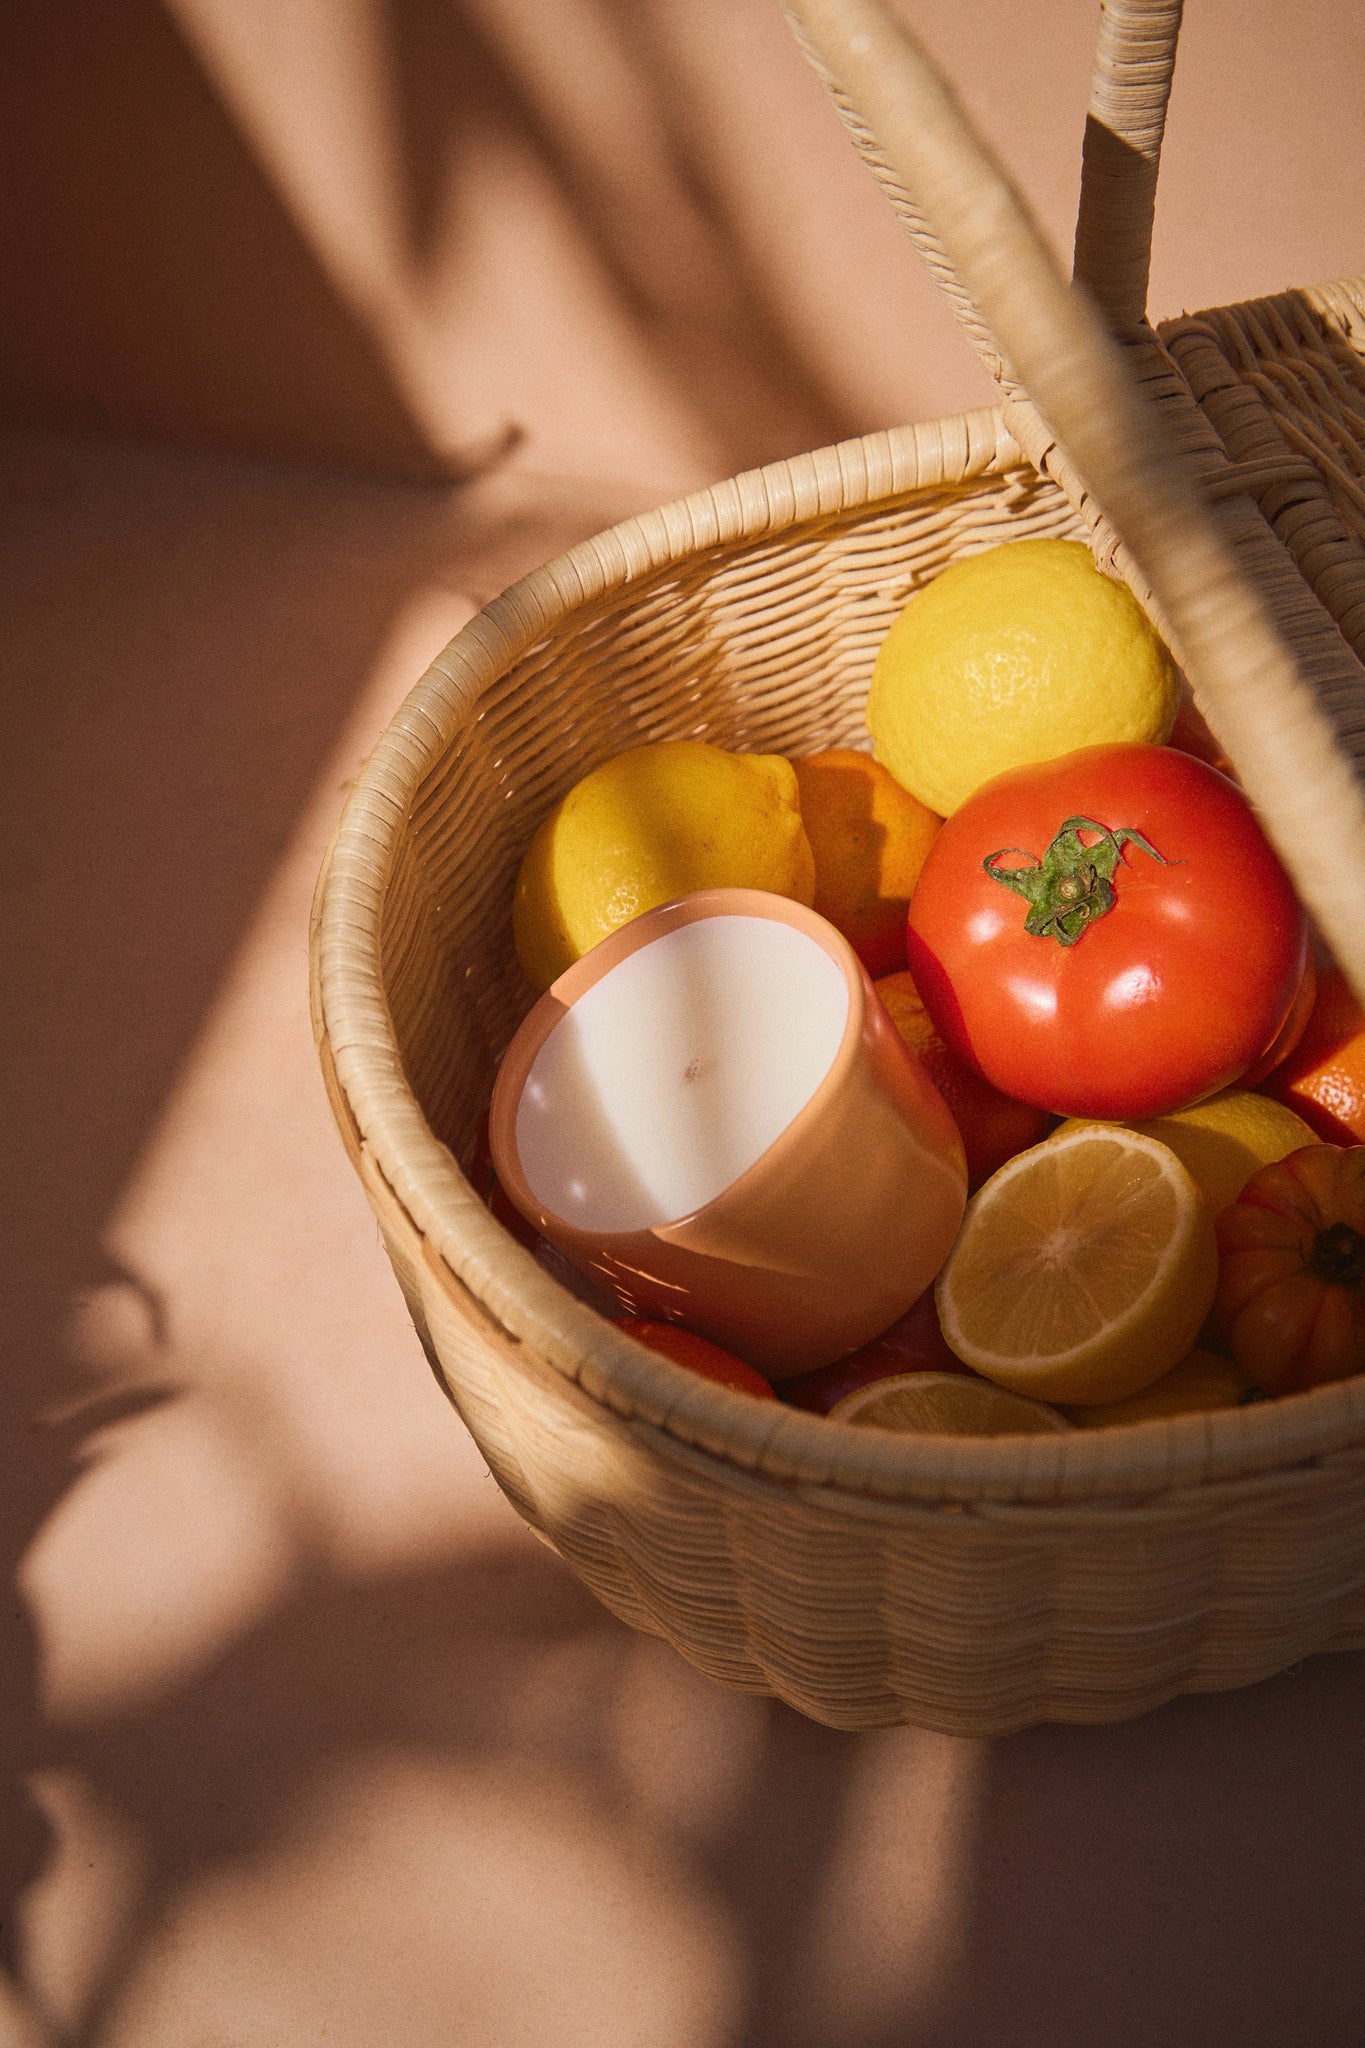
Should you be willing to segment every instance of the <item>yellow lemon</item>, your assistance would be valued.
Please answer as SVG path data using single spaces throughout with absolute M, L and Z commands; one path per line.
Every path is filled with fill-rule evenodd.
M 1119 1125 L 1088 1125 L 1055 1135 L 1007 1162 L 969 1202 L 962 1229 L 935 1287 L 943 1334 L 953 1352 L 972 1368 L 1008 1390 L 1051 1401 L 1088 1403 L 1122 1400 L 1149 1385 L 1191 1350 L 1212 1303 L 1219 1265 L 1212 1221 L 1193 1179 L 1166 1145 Z
M 1170 733 L 1179 703 L 1178 676 L 1168 653 L 1128 588 L 1102 575 L 1082 542 L 1030 539 L 1003 544 L 954 563 L 912 596 L 889 632 L 876 659 L 866 713 L 877 757 L 909 792 L 940 816 L 948 816 L 982 784 L 1008 769 L 1048 760 L 1083 747 L 1110 742 L 1164 742 Z
M 810 906 L 814 892 L 814 861 L 801 819 L 796 774 L 789 761 L 773 755 L 737 755 L 700 741 L 665 741 L 634 748 L 599 766 L 574 786 L 541 824 L 524 857 L 515 892 L 512 921 L 517 952 L 529 980 L 542 989 L 610 932 L 653 907 L 698 890 L 717 887 L 748 887 L 787 896 Z
M 1317 1141 L 1314 1132 L 1295 1112 L 1278 1102 L 1252 1091 L 1229 1089 L 1188 1108 L 1128 1126 L 1171 1147 L 1198 1185 L 1212 1217 L 1234 1201 L 1255 1171 Z M 1059 1131 L 1083 1127 L 1078 1119 L 1059 1126 Z
M 1232 1361 L 1209 1351 L 1196 1349 L 1147 1389 L 1120 1401 L 1065 1408 L 1066 1417 L 1077 1427 L 1095 1428 L 1234 1407 L 1243 1403 L 1254 1391 L 1246 1375 Z
M 832 1419 L 904 1433 L 962 1435 L 1036 1434 L 1066 1430 L 1069 1425 L 1054 1407 L 1009 1393 L 981 1379 L 951 1372 L 910 1372 L 868 1383 L 843 1397 L 828 1411 Z

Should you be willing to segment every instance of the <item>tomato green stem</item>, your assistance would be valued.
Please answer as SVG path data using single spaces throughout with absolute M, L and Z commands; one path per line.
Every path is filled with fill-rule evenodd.
M 1022 848 L 1002 847 L 981 863 L 987 874 L 1026 899 L 1030 906 L 1024 929 L 1034 936 L 1055 938 L 1062 946 L 1073 946 L 1096 919 L 1106 914 L 1116 902 L 1113 878 L 1125 845 L 1134 844 L 1163 865 L 1170 864 L 1140 832 L 1127 828 L 1112 830 L 1092 819 L 1076 815 L 1065 821 L 1041 858 Z M 1002 868 L 995 865 L 1007 855 L 1024 854 L 1025 864 Z M 1081 833 L 1099 836 L 1087 845 Z

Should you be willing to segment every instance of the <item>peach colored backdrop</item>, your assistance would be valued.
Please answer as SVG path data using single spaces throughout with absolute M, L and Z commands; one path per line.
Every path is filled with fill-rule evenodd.
M 306 1023 L 305 926 L 310 887 L 349 776 L 429 655 L 513 575 L 629 510 L 802 445 L 979 401 L 984 384 L 765 0 L 11 0 L 0 26 L 4 662 L 0 898 L 6 1312 L 0 1534 L 18 1589 L 1 1616 L 0 2048 L 512 2048 L 1149 2048 L 1322 2048 L 1365 2033 L 1365 1797 L 1359 1765 L 1365 1657 L 1320 1660 L 1246 1694 L 1179 1703 L 1131 1727 L 969 1743 L 906 1729 L 849 1739 L 711 1685 L 601 1612 L 507 1510 L 429 1375 L 324 1108 Z M 1191 0 L 1160 196 L 1153 304 L 1163 314 L 1357 269 L 1365 256 L 1365 16 L 1354 0 Z M 1089 0 L 904 0 L 1066 248 L 1094 20 Z
M 0 120 L 10 202 L 0 219 L 0 266 L 9 301 L 0 342 L 0 398 L 13 415 L 412 475 L 452 475 L 499 460 L 672 492 L 801 447 L 982 401 L 989 389 L 787 35 L 777 0 L 8 0 Z M 1360 114 L 1365 18 L 1349 0 L 1192 0 L 1182 41 L 1162 183 L 1151 302 L 1163 315 L 1342 274 L 1359 266 L 1365 183 Z M 906 10 L 1024 185 L 1059 250 L 1069 251 L 1093 25 L 1091 0 L 905 0 Z

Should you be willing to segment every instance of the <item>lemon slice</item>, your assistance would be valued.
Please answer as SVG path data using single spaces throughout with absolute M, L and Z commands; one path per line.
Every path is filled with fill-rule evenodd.
M 1125 1399 L 1155 1381 L 1191 1350 L 1214 1298 L 1218 1257 L 1212 1222 L 1194 1180 L 1167 1145 L 1125 1127 L 1089 1125 L 1058 1133 L 1006 1163 L 969 1202 L 960 1234 L 935 1287 L 943 1334 L 956 1355 L 988 1379 L 1018 1393 L 1063 1402 L 1105 1402 Z
M 989 1383 L 954 1372 L 915 1372 L 890 1376 L 865 1385 L 846 1395 L 828 1412 L 834 1419 L 898 1432 L 959 1435 L 1032 1434 L 1065 1430 L 1070 1426 L 1057 1411 L 1037 1401 L 1010 1394 Z

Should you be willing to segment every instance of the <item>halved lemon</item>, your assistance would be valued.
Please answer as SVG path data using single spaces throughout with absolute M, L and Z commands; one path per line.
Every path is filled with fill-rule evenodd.
M 1058 1133 L 1007 1162 L 970 1200 L 957 1242 L 935 1285 L 942 1331 L 953 1352 L 982 1376 L 1011 1391 L 1046 1400 L 1075 1403 L 1120 1401 L 1153 1383 L 1192 1349 L 1214 1298 L 1218 1254 L 1212 1221 L 1193 1178 L 1167 1145 L 1122 1126 L 1085 1125 Z
M 828 1413 L 837 1420 L 906 1433 L 965 1435 L 1034 1434 L 1068 1429 L 1068 1423 L 1053 1407 L 1006 1392 L 987 1382 L 956 1373 L 928 1371 L 894 1375 L 866 1384 L 843 1397 Z

